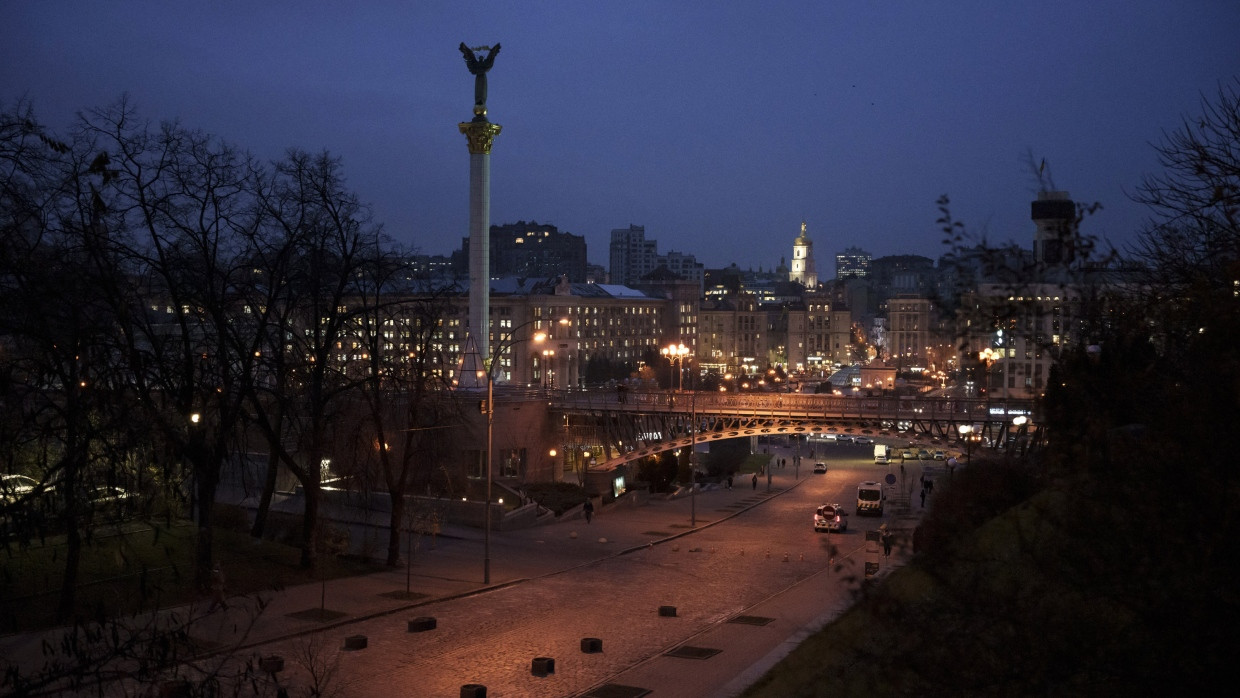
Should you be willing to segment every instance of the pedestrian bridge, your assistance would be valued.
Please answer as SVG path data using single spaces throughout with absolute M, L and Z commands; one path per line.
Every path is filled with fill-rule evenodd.
M 965 449 L 961 428 L 967 425 L 978 438 L 975 448 L 1003 446 L 1011 441 L 1039 436 L 1033 400 L 916 397 L 851 397 L 822 394 L 777 393 L 729 393 L 698 391 L 565 391 L 550 395 L 549 409 L 563 420 L 567 434 L 575 442 L 604 444 L 606 461 L 591 466 L 591 470 L 608 470 L 661 452 L 717 440 L 768 435 L 795 437 L 843 433 L 901 437 L 926 436 L 957 443 Z

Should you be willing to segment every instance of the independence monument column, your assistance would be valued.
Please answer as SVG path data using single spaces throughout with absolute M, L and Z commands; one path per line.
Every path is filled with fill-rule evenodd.
M 489 252 L 490 156 L 493 140 L 500 133 L 502 126 L 488 122 L 486 105 L 487 91 L 487 73 L 500 49 L 500 45 L 469 48 L 463 41 L 459 46 L 470 73 L 475 76 L 475 102 L 473 108 L 474 117 L 471 121 L 459 123 L 459 131 L 466 136 L 470 155 L 469 237 L 470 243 L 469 274 L 470 278 L 468 334 L 472 336 L 478 352 L 484 361 L 490 359 L 489 336 Z M 461 375 L 463 382 L 470 379 Z

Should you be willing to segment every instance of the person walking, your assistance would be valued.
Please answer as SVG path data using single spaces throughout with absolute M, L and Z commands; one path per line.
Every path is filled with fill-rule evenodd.
M 880 527 L 881 533 L 881 539 L 884 551 L 884 557 L 890 557 L 892 546 L 892 534 L 887 528 L 886 524 L 882 524 Z
M 728 491 L 729 490 L 731 490 L 733 486 L 733 475 L 729 474 L 726 481 Z
M 211 572 L 210 585 L 212 600 L 207 612 L 212 613 L 218 608 L 228 609 L 225 593 L 226 585 L 225 576 L 220 563 L 217 561 Z
M 924 508 L 925 501 L 926 495 L 926 490 L 923 488 L 920 495 L 921 503 L 921 507 Z
M 758 474 L 754 472 L 752 479 L 752 489 L 756 491 L 758 480 Z
M 587 498 L 583 506 L 584 517 L 588 525 L 591 522 L 594 510 L 594 506 L 591 499 Z

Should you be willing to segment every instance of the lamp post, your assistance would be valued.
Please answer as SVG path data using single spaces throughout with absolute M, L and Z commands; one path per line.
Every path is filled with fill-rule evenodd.
M 555 350 L 542 350 L 543 366 L 543 383 L 547 389 L 554 389 L 553 375 L 550 366 L 554 360 Z
M 492 497 L 493 462 L 494 394 L 494 372 L 497 361 L 504 351 L 521 343 L 514 337 L 519 330 L 542 321 L 538 319 L 524 323 L 514 328 L 498 341 L 491 356 L 487 358 L 485 369 L 477 371 L 477 378 L 486 380 L 487 388 L 486 410 L 487 418 L 486 459 L 486 500 L 484 510 L 484 584 L 490 584 L 490 544 L 492 521 L 491 501 Z M 547 334 L 542 331 L 532 336 L 529 341 L 541 342 L 547 338 Z M 563 318 L 558 324 L 567 325 L 569 321 Z
M 695 384 L 691 382 L 690 396 L 691 394 L 691 422 L 690 427 L 691 441 L 690 458 L 689 456 L 690 468 L 691 498 L 691 529 L 696 527 L 696 426 L 696 395 Z M 684 349 L 687 354 L 687 350 L 682 343 L 679 349 Z
M 981 435 L 976 433 L 972 425 L 965 425 L 963 424 L 958 427 L 962 439 L 966 444 L 966 460 L 971 466 L 971 453 L 974 443 L 981 441 Z
M 675 389 L 678 381 L 680 389 L 683 389 L 683 360 L 691 350 L 682 343 L 670 344 L 660 350 L 661 354 L 669 360 L 669 390 Z M 678 361 L 680 362 L 678 379 L 674 379 L 672 372 Z

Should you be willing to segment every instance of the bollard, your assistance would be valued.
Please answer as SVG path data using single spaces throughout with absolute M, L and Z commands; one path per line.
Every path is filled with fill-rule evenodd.
M 575 539 L 579 536 L 578 535 L 576 531 L 571 531 L 569 534 L 570 539 Z
M 345 637 L 343 649 L 346 650 L 358 650 L 365 649 L 368 645 L 368 640 L 366 635 L 354 635 L 354 636 Z
M 677 614 L 677 607 L 668 605 L 664 605 L 659 607 L 658 611 L 658 615 L 664 617 L 675 617 Z
M 598 638 L 583 638 L 581 641 L 581 651 L 584 653 L 598 653 L 602 652 L 602 641 Z
M 487 690 L 485 685 L 475 684 L 466 684 L 461 686 L 460 691 L 460 698 L 486 698 L 487 694 Z
M 532 660 L 531 669 L 531 673 L 536 676 L 544 676 L 555 673 L 555 662 L 553 658 L 545 657 L 537 657 Z
M 804 560 L 804 553 L 801 553 L 799 557 L 799 561 L 803 562 Z
M 786 552 L 783 557 L 783 562 L 787 563 L 788 562 L 790 561 L 790 554 Z
M 185 680 L 169 680 L 164 681 L 160 684 L 159 693 L 160 698 L 180 698 L 183 696 L 187 698 L 192 694 L 192 688 L 189 682 Z
M 768 559 L 770 558 L 770 553 L 769 549 L 768 549 L 765 554 L 765 558 Z
M 608 541 L 608 539 L 604 537 L 600 537 L 597 542 L 601 544 L 606 544 Z
M 432 630 L 437 627 L 437 622 L 435 617 L 418 617 L 408 621 L 407 632 L 422 632 Z

